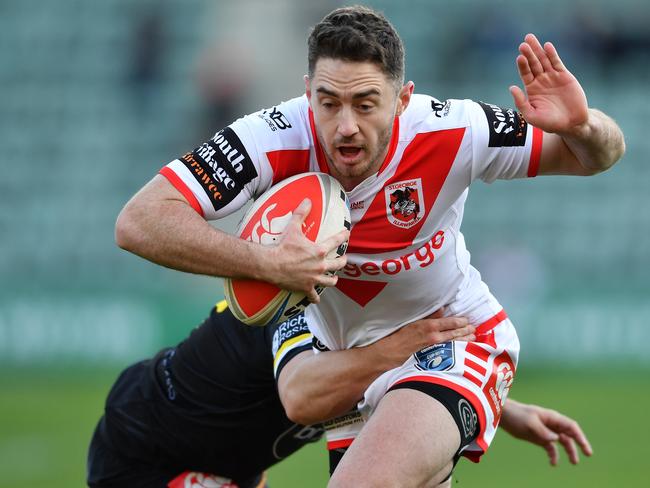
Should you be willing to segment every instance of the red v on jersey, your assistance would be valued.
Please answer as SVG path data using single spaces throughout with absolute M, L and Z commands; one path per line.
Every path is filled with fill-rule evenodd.
M 418 134 L 405 150 L 395 174 L 384 184 L 384 190 L 392 184 L 410 180 L 421 179 L 421 188 L 424 205 L 419 210 L 421 218 L 415 224 L 401 228 L 391 224 L 388 213 L 385 190 L 378 192 L 362 218 L 352 229 L 349 243 L 348 252 L 363 254 L 377 254 L 406 248 L 412 244 L 433 206 L 450 171 L 459 149 L 465 132 L 465 128 L 458 128 Z
M 343 278 L 339 277 L 336 286 L 337 289 L 361 306 L 363 307 L 382 291 L 388 283 L 384 282 L 361 280 Z

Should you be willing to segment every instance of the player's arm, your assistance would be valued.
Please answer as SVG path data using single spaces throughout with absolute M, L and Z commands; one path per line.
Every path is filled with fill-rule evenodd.
M 312 301 L 317 302 L 318 296 L 313 288 L 317 285 L 333 286 L 338 278 L 334 276 L 327 276 L 324 272 L 337 270 L 345 265 L 345 258 L 325 259 L 326 254 L 347 239 L 347 231 L 336 235 L 317 245 L 309 241 L 301 232 L 301 224 L 309 212 L 310 202 L 305 202 L 298 206 L 278 246 L 266 246 L 242 240 L 212 227 L 190 204 L 184 195 L 163 176 L 157 175 L 138 192 L 125 206 L 118 217 L 115 230 L 116 243 L 122 248 L 158 264 L 182 271 L 213 276 L 256 279 L 273 283 L 282 288 L 308 293 Z
M 387 337 L 368 346 L 338 351 L 327 351 L 316 354 L 310 351 L 304 351 L 290 359 L 280 371 L 278 379 L 278 388 L 281 400 L 290 419 L 304 425 L 320 422 L 344 414 L 353 408 L 371 382 L 386 371 L 400 365 L 413 353 L 429 345 L 454 340 L 474 340 L 474 329 L 465 318 L 453 317 L 441 318 L 440 314 L 416 321 L 400 329 Z
M 514 437 L 539 445 L 546 450 L 551 465 L 557 465 L 558 459 L 557 441 L 563 446 L 571 463 L 576 464 L 580 461 L 576 443 L 585 455 L 592 456 L 592 449 L 588 440 L 578 423 L 574 420 L 556 411 L 535 405 L 521 403 L 514 400 L 508 399 L 504 407 L 500 425 L 504 430 Z
M 511 86 L 510 90 L 516 106 L 528 123 L 544 131 L 538 174 L 592 175 L 607 170 L 621 158 L 625 150 L 624 136 L 620 128 L 610 117 L 599 111 L 588 107 L 586 96 L 578 80 L 564 66 L 554 46 L 548 42 L 542 46 L 534 35 L 528 34 L 519 48 L 520 54 L 516 60 L 519 73 L 525 88 L 525 92 L 517 86 Z
M 183 195 L 162 175 L 157 175 L 129 200 L 118 216 L 115 231 L 116 243 L 122 248 L 163 266 L 187 272 L 215 276 L 262 278 L 266 252 L 270 250 L 227 234 L 213 227 L 191 206 Z

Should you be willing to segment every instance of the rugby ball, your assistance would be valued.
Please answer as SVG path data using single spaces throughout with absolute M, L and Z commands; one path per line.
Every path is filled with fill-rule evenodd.
M 337 180 L 325 173 L 309 172 L 291 177 L 276 184 L 258 198 L 244 216 L 236 233 L 240 238 L 264 245 L 274 245 L 278 242 L 294 211 L 306 197 L 311 200 L 312 207 L 302 226 L 303 234 L 312 241 L 318 243 L 344 229 L 350 229 L 350 214 L 348 201 L 345 192 Z M 244 324 L 260 326 L 281 322 L 302 312 L 310 303 L 305 293 L 287 291 L 269 283 L 259 281 L 242 279 L 224 279 L 225 297 L 232 312 Z M 347 248 L 347 241 L 329 254 L 330 258 L 343 255 Z M 323 287 L 316 287 L 319 294 L 323 292 Z

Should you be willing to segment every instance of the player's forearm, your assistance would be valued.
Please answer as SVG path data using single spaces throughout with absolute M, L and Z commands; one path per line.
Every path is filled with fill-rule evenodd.
M 567 146 L 585 169 L 591 173 L 597 173 L 607 170 L 621 158 L 625 151 L 625 145 L 623 133 L 614 120 L 605 114 L 595 109 L 589 109 L 589 115 L 587 121 L 570 134 L 560 134 Z
M 213 276 L 260 278 L 256 275 L 262 267 L 261 246 L 244 241 L 213 228 L 187 204 L 183 201 L 171 199 L 163 200 L 140 198 L 136 195 L 124 208 L 118 217 L 115 232 L 117 244 L 122 248 L 158 264 L 181 271 Z
M 388 336 L 370 345 L 341 351 L 329 351 L 314 355 L 303 353 L 291 359 L 281 372 L 278 381 L 280 396 L 290 418 L 299 423 L 313 423 L 347 413 L 361 397 L 370 383 L 387 370 L 400 366 L 411 354 L 429 345 L 455 340 L 475 340 L 474 328 L 465 317 L 442 317 L 442 310 L 430 316 L 406 325 Z
M 363 396 L 365 389 L 383 372 L 400 365 L 405 358 L 383 357 L 375 353 L 372 346 L 339 351 L 330 351 L 319 354 L 305 353 L 293 359 L 282 372 L 278 384 L 281 399 L 289 418 L 295 422 L 306 425 L 324 421 L 350 411 Z

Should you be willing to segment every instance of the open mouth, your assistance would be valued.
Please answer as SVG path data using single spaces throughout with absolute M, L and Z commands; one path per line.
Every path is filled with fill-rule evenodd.
M 356 159 L 362 152 L 362 148 L 358 147 L 350 146 L 341 146 L 337 148 L 339 152 L 343 159 L 350 160 Z

